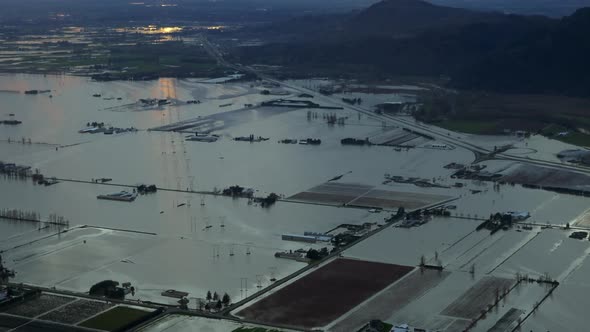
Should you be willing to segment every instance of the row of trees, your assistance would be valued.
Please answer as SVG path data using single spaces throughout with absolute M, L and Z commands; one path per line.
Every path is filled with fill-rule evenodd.
M 226 292 L 221 298 L 217 292 L 213 292 L 213 295 L 209 290 L 206 295 L 206 298 L 207 302 L 205 305 L 205 309 L 208 310 L 214 309 L 216 310 L 220 310 L 224 307 L 230 306 L 231 302 L 231 298 L 230 297 Z
M 27 211 L 16 209 L 0 209 L 0 217 L 10 219 L 16 220 L 33 221 L 40 221 L 40 216 L 37 212 L 31 211 Z
M 306 254 L 306 258 L 311 259 L 309 260 L 315 261 L 320 260 L 329 255 L 329 252 L 327 248 L 325 247 L 324 247 L 319 250 L 320 251 L 313 249 L 309 249 L 307 253 Z
M 269 207 L 275 203 L 280 197 L 280 196 L 275 193 L 270 193 L 267 197 L 263 198 L 260 199 L 260 203 L 261 207 Z

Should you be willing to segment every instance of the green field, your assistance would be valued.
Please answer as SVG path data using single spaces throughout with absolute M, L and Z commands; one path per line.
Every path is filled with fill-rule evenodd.
M 554 137 L 554 139 L 567 143 L 579 146 L 586 147 L 590 147 L 590 135 L 585 134 L 577 132 L 570 132 L 567 136 L 561 137 Z
M 514 131 L 526 131 L 575 145 L 590 147 L 590 120 L 587 116 L 587 111 L 590 107 L 590 98 L 578 98 L 559 95 L 543 94 L 506 94 L 476 91 L 461 91 L 456 93 L 443 94 L 435 92 L 421 96 L 420 101 L 424 106 L 415 112 L 414 116 L 417 120 L 450 130 L 469 134 L 492 135 L 503 135 L 505 130 Z M 569 132 L 564 136 L 557 136 L 562 132 Z
M 109 331 L 114 331 L 122 328 L 149 315 L 150 312 L 127 307 L 118 306 L 99 315 L 89 319 L 78 325 L 84 327 Z
M 245 327 L 241 327 L 232 331 L 233 332 L 281 332 L 280 330 L 272 329 L 269 330 L 269 329 L 258 327 L 249 328 Z
M 438 122 L 434 123 L 436 126 L 450 130 L 463 133 L 472 134 L 492 134 L 497 132 L 498 122 L 496 121 L 472 120 L 452 120 L 451 119 Z
M 580 146 L 586 147 L 590 147 L 590 135 L 585 134 L 580 132 L 570 130 L 564 126 L 552 124 L 544 128 L 541 132 L 542 135 L 567 143 Z M 568 132 L 568 135 L 564 136 L 558 136 L 556 135 L 561 132 Z
M 391 330 L 393 326 L 392 324 L 386 323 L 384 321 L 383 329 L 380 331 L 384 332 L 388 332 L 391 331 Z

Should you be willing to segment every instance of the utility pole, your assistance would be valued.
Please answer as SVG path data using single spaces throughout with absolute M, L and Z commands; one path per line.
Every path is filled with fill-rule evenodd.
M 241 287 L 240 291 L 242 296 L 242 299 L 248 297 L 247 293 L 248 291 L 248 278 L 242 277 L 244 278 L 240 278 Z

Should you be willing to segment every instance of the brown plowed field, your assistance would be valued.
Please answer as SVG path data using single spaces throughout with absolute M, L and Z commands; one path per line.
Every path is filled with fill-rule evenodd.
M 242 310 L 237 314 L 248 319 L 273 324 L 278 324 L 304 328 L 308 328 L 325 326 L 370 297 L 413 270 L 413 267 L 346 259 L 337 259 Z

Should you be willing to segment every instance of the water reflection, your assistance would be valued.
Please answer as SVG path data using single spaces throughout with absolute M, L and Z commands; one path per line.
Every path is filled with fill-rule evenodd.
M 151 96 L 154 98 L 158 98 L 177 99 L 177 91 L 176 80 L 171 78 L 160 78 L 157 84 L 153 87 Z

